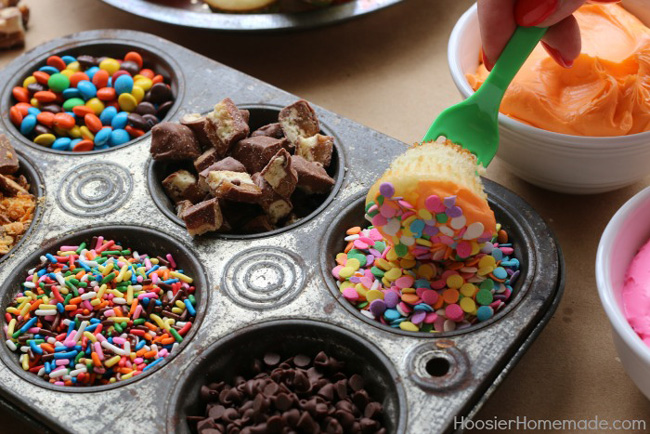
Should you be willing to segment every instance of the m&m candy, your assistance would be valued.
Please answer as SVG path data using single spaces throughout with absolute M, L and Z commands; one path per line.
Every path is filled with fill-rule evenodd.
M 61 151 L 77 152 L 106 149 L 124 144 L 143 135 L 164 118 L 174 102 L 174 94 L 166 78 L 152 69 L 146 68 L 140 52 L 132 51 L 125 54 L 123 59 L 85 55 L 73 56 L 69 55 L 51 56 L 46 60 L 46 65 L 39 68 L 12 89 L 14 103 L 9 112 L 10 120 L 23 135 L 38 145 Z M 147 123 L 130 121 L 129 114 L 139 115 L 150 114 Z M 98 135 L 104 128 L 109 131 Z

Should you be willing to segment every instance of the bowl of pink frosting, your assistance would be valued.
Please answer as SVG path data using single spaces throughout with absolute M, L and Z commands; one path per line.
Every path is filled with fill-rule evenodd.
M 635 15 L 650 21 L 650 16 L 641 14 L 634 7 L 644 0 L 628 0 L 624 7 L 617 5 L 584 5 L 575 13 L 582 31 L 583 45 L 582 53 L 569 70 L 555 63 L 539 44 L 513 81 L 503 100 L 499 117 L 500 145 L 497 156 L 511 172 L 530 183 L 554 191 L 578 194 L 592 194 L 614 190 L 634 183 L 647 176 L 650 159 L 650 27 Z M 448 59 L 453 80 L 465 99 L 484 82 L 488 72 L 480 60 L 481 43 L 476 5 L 473 5 L 456 23 L 448 44 Z
M 614 343 L 625 370 L 641 391 L 650 399 L 650 186 L 637 194 L 621 207 L 610 221 L 601 238 L 597 252 L 596 265 L 596 278 L 599 295 L 605 311 L 612 325 Z

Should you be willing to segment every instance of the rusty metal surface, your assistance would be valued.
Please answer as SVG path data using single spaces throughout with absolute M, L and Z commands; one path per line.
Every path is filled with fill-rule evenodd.
M 151 0 L 102 0 L 107 4 L 135 15 L 153 20 L 181 26 L 216 30 L 239 31 L 263 31 L 301 29 L 321 26 L 347 20 L 380 10 L 405 0 L 354 0 L 348 3 L 298 13 L 286 14 L 281 13 L 233 14 L 212 12 L 208 6 L 200 0 L 180 0 L 155 2 Z
M 174 69 L 175 90 L 178 100 L 168 117 L 177 121 L 183 113 L 208 111 L 218 101 L 229 96 L 239 105 L 277 107 L 293 103 L 297 97 L 155 36 L 132 31 L 104 30 L 85 32 L 55 40 L 22 55 L 0 72 L 1 129 L 8 134 L 14 145 L 40 170 L 46 194 L 41 204 L 41 221 L 33 227 L 29 239 L 0 265 L 1 299 L 5 300 L 20 288 L 7 286 L 9 278 L 34 264 L 22 264 L 29 256 L 41 251 L 41 247 L 84 228 L 117 225 L 149 228 L 169 237 L 193 255 L 206 271 L 211 287 L 202 289 L 210 293 L 197 331 L 178 354 L 136 381 L 83 391 L 48 386 L 44 381 L 28 381 L 16 372 L 17 360 L 3 344 L 0 350 L 0 395 L 56 431 L 85 433 L 102 431 L 156 433 L 177 431 L 169 421 L 177 417 L 181 378 L 200 375 L 199 369 L 219 354 L 219 342 L 242 333 L 242 329 L 276 320 L 311 320 L 343 331 L 349 349 L 353 350 L 355 338 L 382 362 L 403 395 L 390 397 L 400 403 L 394 427 L 407 426 L 399 432 L 451 432 L 455 415 L 473 414 L 505 376 L 549 318 L 561 295 L 563 284 L 563 263 L 555 238 L 538 214 L 514 193 L 486 180 L 486 189 L 497 218 L 508 229 L 523 267 L 514 301 L 490 322 L 458 332 L 435 334 L 402 333 L 366 323 L 333 290 L 329 271 L 347 225 L 361 223 L 360 202 L 375 178 L 405 149 L 403 143 L 316 106 L 318 117 L 336 135 L 343 168 L 340 188 L 323 211 L 289 230 L 275 234 L 243 239 L 208 237 L 193 240 L 155 204 L 148 187 L 150 134 L 110 151 L 77 155 L 56 153 L 28 145 L 8 119 L 11 87 L 23 79 L 29 64 L 74 47 L 102 43 L 109 49 L 129 45 L 166 60 Z M 426 367 L 435 358 L 448 365 L 448 373 L 433 379 Z M 78 174 L 89 171 L 104 176 L 100 184 Z M 324 344 L 338 338 L 325 332 Z M 67 195 L 65 191 L 82 191 L 81 195 Z

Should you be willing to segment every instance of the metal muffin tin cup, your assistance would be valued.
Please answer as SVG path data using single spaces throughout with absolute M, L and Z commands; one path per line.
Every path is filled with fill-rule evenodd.
M 339 143 L 339 139 L 332 129 L 320 122 L 322 134 L 334 137 L 334 147 L 331 163 L 326 172 L 335 180 L 335 184 L 328 195 L 319 195 L 319 202 L 310 213 L 301 218 L 295 223 L 266 232 L 251 234 L 243 234 L 209 233 L 204 236 L 208 237 L 230 239 L 252 239 L 275 235 L 292 229 L 307 222 L 325 209 L 335 196 L 343 183 L 345 172 L 345 162 L 343 148 Z M 170 174 L 180 169 L 195 170 L 190 162 L 164 162 L 156 161 L 150 158 L 147 164 L 147 180 L 149 191 L 158 208 L 170 219 L 184 228 L 184 222 L 177 216 L 173 202 L 166 194 L 162 186 L 162 181 Z M 250 114 L 249 126 L 251 132 L 265 125 L 277 122 L 279 113 L 283 106 L 263 104 L 244 104 L 238 104 L 238 108 L 248 110 Z M 209 113 L 204 110 L 203 114 Z
M 44 247 L 53 247 L 82 228 L 100 236 L 107 224 L 121 240 L 120 227 L 145 227 L 148 235 L 132 245 L 148 253 L 159 253 L 146 240 L 173 238 L 173 245 L 186 248 L 208 276 L 201 322 L 183 348 L 152 374 L 116 386 L 85 389 L 82 395 L 28 380 L 8 350 L 0 350 L 0 397 L 55 431 L 84 433 L 104 431 L 159 433 L 168 430 L 169 423 L 183 419 L 169 403 L 181 400 L 172 390 L 189 390 L 200 380 L 200 369 L 209 369 L 210 360 L 227 360 L 218 348 L 258 340 L 243 329 L 263 331 L 279 322 L 309 321 L 318 323 L 305 330 L 336 329 L 341 333 L 325 332 L 325 345 L 338 344 L 369 356 L 369 369 L 390 374 L 406 399 L 397 398 L 402 416 L 392 432 L 451 432 L 455 416 L 474 414 L 519 359 L 549 319 L 562 293 L 564 273 L 560 250 L 548 227 L 529 205 L 508 190 L 486 180 L 486 188 L 501 222 L 505 224 L 515 242 L 526 275 L 519 294 L 501 316 L 465 332 L 430 336 L 393 333 L 358 319 L 336 296 L 329 270 L 348 224 L 361 223 L 364 216 L 354 211 L 372 184 L 405 148 L 403 143 L 314 105 L 325 132 L 336 137 L 339 160 L 337 190 L 322 208 L 300 224 L 280 232 L 247 238 L 193 237 L 160 209 L 149 189 L 150 135 L 137 140 L 137 146 L 123 146 L 108 153 L 76 155 L 46 152 L 18 140 L 15 144 L 43 175 L 43 188 L 50 193 L 41 199 L 41 224 L 33 225 L 27 249 L 27 241 L 0 266 L 0 283 L 6 297 L 18 291 L 16 272 L 22 274 Z M 178 77 L 192 77 L 192 81 L 180 81 L 175 111 L 168 118 L 176 122 L 182 113 L 198 113 L 227 97 L 242 106 L 255 102 L 255 106 L 278 108 L 294 103 L 297 97 L 163 39 L 143 33 L 123 30 L 100 30 L 81 33 L 47 43 L 18 58 L 0 72 L 1 82 L 14 84 L 17 71 L 27 71 L 32 62 L 75 47 L 108 43 L 166 54 Z M 127 418 L 96 409 L 136 408 Z M 0 128 L 16 132 L 5 113 Z M 286 336 L 299 336 L 288 327 Z M 364 344 L 377 350 L 365 352 Z M 68 191 L 81 193 L 69 198 Z
M 181 72 L 181 68 L 175 60 L 158 47 L 139 43 L 132 43 L 113 39 L 109 37 L 101 41 L 88 41 L 81 43 L 74 41 L 43 53 L 36 49 L 23 54 L 30 59 L 20 65 L 11 64 L 7 69 L 12 69 L 12 78 L 6 81 L 4 87 L 0 92 L 3 97 L 0 101 L 1 123 L 2 127 L 17 140 L 35 149 L 42 151 L 67 155 L 90 155 L 108 152 L 140 142 L 151 134 L 147 131 L 143 136 L 135 138 L 121 145 L 103 150 L 96 150 L 80 152 L 62 151 L 39 145 L 31 141 L 21 133 L 5 114 L 9 112 L 10 107 L 15 104 L 12 94 L 13 87 L 22 85 L 23 80 L 31 75 L 33 71 L 45 65 L 47 58 L 53 55 L 71 55 L 76 56 L 84 54 L 96 56 L 105 56 L 122 57 L 131 50 L 135 50 L 142 56 L 144 67 L 152 69 L 165 78 L 165 82 L 170 84 L 174 102 L 165 116 L 161 121 L 165 121 L 172 117 L 179 108 L 182 99 L 184 87 L 184 78 Z
M 194 363 L 179 380 L 171 395 L 167 406 L 168 414 L 174 415 L 167 420 L 167 433 L 182 433 L 197 432 L 187 421 L 187 416 L 202 416 L 205 411 L 205 403 L 200 402 L 199 391 L 201 386 L 214 381 L 231 381 L 234 376 L 247 374 L 254 358 L 261 359 L 265 353 L 270 351 L 280 354 L 283 360 L 298 354 L 304 354 L 312 358 L 321 351 L 346 363 L 346 374 L 358 373 L 364 377 L 366 389 L 372 399 L 382 403 L 384 409 L 383 424 L 389 432 L 404 432 L 406 428 L 406 401 L 402 381 L 388 358 L 371 343 L 366 342 L 350 331 L 321 322 L 306 320 L 280 320 L 263 323 L 246 328 L 216 342 L 196 359 Z
M 0 266 L 6 260 L 17 253 L 18 249 L 26 243 L 32 232 L 40 223 L 42 209 L 42 200 L 45 194 L 44 185 L 43 180 L 39 171 L 29 159 L 20 151 L 16 150 L 20 166 L 19 170 L 15 175 L 24 175 L 30 185 L 30 193 L 34 195 L 36 199 L 36 205 L 30 226 L 20 239 L 10 250 L 7 254 L 0 256 Z
M 521 263 L 520 273 L 513 287 L 513 293 L 506 305 L 491 318 L 482 322 L 478 322 L 467 328 L 448 332 L 428 333 L 406 331 L 386 325 L 362 315 L 351 303 L 344 299 L 336 284 L 336 280 L 330 272 L 336 265 L 335 258 L 337 254 L 343 251 L 347 243 L 343 240 L 346 230 L 355 226 L 366 227 L 371 224 L 365 219 L 365 194 L 346 207 L 329 228 L 324 237 L 322 243 L 325 247 L 321 253 L 320 261 L 322 274 L 335 298 L 353 315 L 365 322 L 386 331 L 406 336 L 421 337 L 447 337 L 461 335 L 490 325 L 507 315 L 526 296 L 534 280 L 555 279 L 556 270 L 546 267 L 546 263 L 540 263 L 544 250 L 552 247 L 544 240 L 536 239 L 534 231 L 520 215 L 521 208 L 508 210 L 507 204 L 515 198 L 513 194 L 497 184 L 484 179 L 483 182 L 485 186 L 490 206 L 495 213 L 496 221 L 501 224 L 508 234 L 515 250 L 514 255 Z
M 177 351 L 169 355 L 164 362 L 146 372 L 125 380 L 106 385 L 79 387 L 70 387 L 53 385 L 32 373 L 23 371 L 18 362 L 18 353 L 12 352 L 3 343 L 0 353 L 0 358 L 11 370 L 22 378 L 44 388 L 67 393 L 93 392 L 122 387 L 164 369 L 165 364 L 171 360 L 189 344 L 199 328 L 203 319 L 211 292 L 207 273 L 192 252 L 171 236 L 146 227 L 118 225 L 120 226 L 95 226 L 88 228 L 75 230 L 70 234 L 48 240 L 19 264 L 11 279 L 5 281 L 0 293 L 1 306 L 3 311 L 18 292 L 22 291 L 22 284 L 27 276 L 27 271 L 41 263 L 40 257 L 47 253 L 51 253 L 62 245 L 77 245 L 97 235 L 120 242 L 123 247 L 127 247 L 139 252 L 153 255 L 172 254 L 179 268 L 183 269 L 185 274 L 195 279 L 191 285 L 195 286 L 196 310 L 197 315 L 192 327 L 184 338 Z

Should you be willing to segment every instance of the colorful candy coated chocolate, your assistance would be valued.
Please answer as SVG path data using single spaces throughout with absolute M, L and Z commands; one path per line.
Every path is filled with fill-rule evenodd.
M 428 257 L 415 258 L 408 252 L 402 256 L 389 245 L 378 230 L 371 226 L 365 230 L 357 227 L 348 229 L 346 239 L 348 243 L 344 251 L 336 255 L 336 266 L 331 270 L 344 299 L 355 306 L 363 316 L 391 327 L 410 332 L 443 332 L 466 328 L 478 322 L 488 320 L 510 300 L 513 293 L 513 287 L 519 274 L 520 262 L 513 256 L 514 250 L 511 244 L 498 244 L 496 236 L 484 242 L 483 248 L 472 252 L 470 257 L 432 255 Z M 453 198 L 433 198 L 427 202 L 431 213 L 443 212 L 454 206 Z M 392 197 L 392 193 L 387 186 L 383 191 L 387 197 Z M 455 248 L 455 244 L 451 243 L 445 247 Z M 463 243 L 462 237 L 456 243 Z
M 174 97 L 163 76 L 148 68 L 143 68 L 143 58 L 138 52 L 130 51 L 122 59 L 105 57 L 99 59 L 87 55 L 73 56 L 65 54 L 47 57 L 46 64 L 21 81 L 21 85 L 12 88 L 12 94 L 15 104 L 9 110 L 10 121 L 25 136 L 39 144 L 54 147 L 58 150 L 76 150 L 89 148 L 88 141 L 94 146 L 101 146 L 106 150 L 109 145 L 118 146 L 143 135 L 166 115 Z M 147 119 L 147 128 L 131 123 L 127 114 L 135 112 L 140 103 L 150 104 L 152 117 Z M 105 132 L 97 142 L 93 135 L 105 127 L 122 130 L 110 135 L 106 141 Z M 64 113 L 55 120 L 50 116 L 39 116 L 41 109 L 52 114 Z M 23 122 L 30 109 L 35 117 Z M 44 134 L 52 134 L 55 138 L 51 144 L 49 135 L 35 139 Z M 118 111 L 126 113 L 114 121 Z M 56 141 L 60 138 L 67 138 L 71 141 Z

